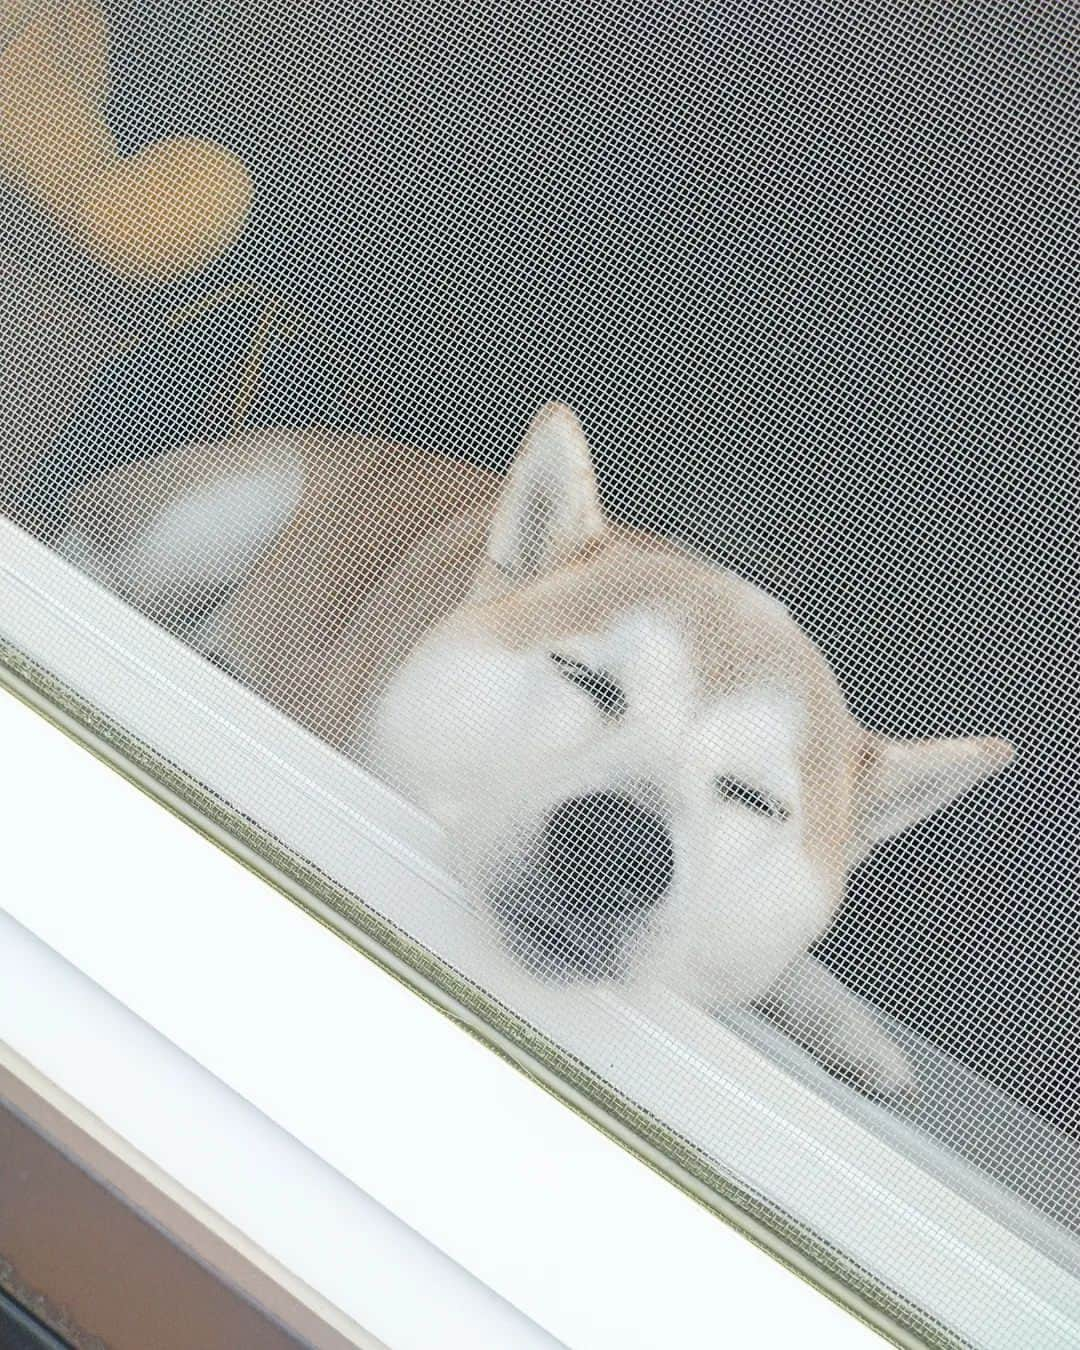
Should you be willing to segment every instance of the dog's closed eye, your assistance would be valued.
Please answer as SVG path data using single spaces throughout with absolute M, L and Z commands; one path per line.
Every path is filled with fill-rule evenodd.
M 624 715 L 627 709 L 627 700 L 624 692 L 618 683 L 604 671 L 594 669 L 585 664 L 552 652 L 550 657 L 566 680 L 583 690 L 607 719 L 616 720 Z
M 719 776 L 714 781 L 715 789 L 722 800 L 736 802 L 757 813 L 782 822 L 789 818 L 790 810 L 785 804 L 772 794 L 729 776 Z

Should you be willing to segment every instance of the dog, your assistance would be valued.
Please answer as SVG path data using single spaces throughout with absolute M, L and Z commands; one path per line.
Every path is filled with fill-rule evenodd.
M 700 1007 L 756 1005 L 836 1073 L 878 1097 L 914 1091 L 910 1062 L 846 988 L 807 953 L 836 915 L 849 871 L 880 841 L 905 830 L 1010 762 L 1012 748 L 997 737 L 900 741 L 870 733 L 852 717 L 825 657 L 777 599 L 675 542 L 610 523 L 601 505 L 591 454 L 579 421 L 566 405 L 550 404 L 537 413 L 505 478 L 451 458 L 374 441 L 312 432 L 263 430 L 119 468 L 78 492 L 59 552 L 382 779 L 442 824 L 466 890 L 508 951 L 546 981 L 657 980 Z

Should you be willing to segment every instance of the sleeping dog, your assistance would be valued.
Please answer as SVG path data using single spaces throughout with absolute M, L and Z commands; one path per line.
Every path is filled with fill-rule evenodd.
M 99 580 L 183 636 L 213 661 L 396 787 L 444 826 L 461 881 L 511 952 L 545 980 L 658 980 L 700 1006 L 759 1004 L 829 1067 L 881 1096 L 912 1088 L 909 1063 L 841 984 L 806 953 L 834 917 L 849 870 L 881 840 L 907 828 L 1009 762 L 1009 744 L 993 738 L 898 741 L 875 735 L 854 721 L 824 656 L 775 598 L 673 542 L 614 525 L 605 518 L 583 429 L 569 408 L 553 403 L 535 415 L 506 479 L 452 459 L 352 437 L 264 430 L 120 468 L 80 491 L 59 550 Z

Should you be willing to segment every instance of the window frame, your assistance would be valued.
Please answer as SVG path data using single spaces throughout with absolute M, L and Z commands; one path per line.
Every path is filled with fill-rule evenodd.
M 331 994 L 347 1025 L 365 1025 L 365 1013 L 345 1010 L 364 986 L 351 944 L 686 1191 L 899 1344 L 954 1343 L 935 1329 L 945 1309 L 959 1333 L 991 1346 L 1030 1332 L 1032 1315 L 1042 1316 L 1048 1335 L 1080 1335 L 1080 1282 L 821 1095 L 795 1087 L 791 1074 L 760 1051 L 702 1014 L 695 1030 L 708 1055 L 674 1041 L 661 1009 L 644 1032 L 683 1074 L 716 1074 L 744 1129 L 792 1150 L 786 1175 L 808 1227 L 820 1226 L 801 1179 L 824 1167 L 836 1186 L 862 1198 L 861 1222 L 874 1213 L 878 1279 L 827 1268 L 803 1233 L 741 1189 L 702 1172 L 696 1153 L 682 1145 L 677 1126 L 649 1132 L 648 1112 L 633 1110 L 502 1010 L 487 1004 L 443 963 L 361 911 L 330 883 L 347 851 L 364 847 L 365 892 L 374 901 L 400 887 L 436 893 L 450 885 L 437 862 L 437 830 L 406 803 L 12 525 L 0 519 L 0 613 L 10 646 L 0 668 L 7 685 L 297 903 L 259 909 L 194 892 L 183 913 L 170 915 L 173 957 L 182 927 L 188 953 L 252 949 L 279 968 L 294 962 L 304 992 L 286 1029 L 294 1047 L 321 1043 L 320 1017 Z M 185 997 L 185 982 L 163 969 L 156 931 L 139 940 L 129 912 L 87 915 L 72 896 L 15 896 L 8 910 L 18 922 L 361 1188 L 369 1184 L 379 1141 L 357 1139 L 358 1104 L 341 1105 L 345 1043 L 335 1037 L 333 1053 L 299 1090 L 265 1040 L 220 1014 L 210 1019 Z M 468 1204 L 464 1193 L 414 1160 L 397 1179 L 401 1191 L 375 1198 L 527 1313 L 538 1291 L 481 1243 L 466 1251 L 450 1217 Z M 258 979 L 261 963 L 220 964 L 217 989 L 273 1018 L 275 990 Z M 337 855 L 315 859 L 295 827 L 303 812 L 323 812 L 322 844 L 347 830 Z M 164 697 L 185 701 L 187 710 L 163 740 L 155 718 Z M 652 1016 L 609 995 L 610 1012 L 630 1025 Z M 175 766 L 184 759 L 205 765 L 213 794 Z M 920 1271 L 919 1306 L 897 1295 L 913 1266 Z M 1009 1273 L 1022 1258 L 1038 1274 L 1038 1287 L 1031 1291 Z M 918 1264 L 919 1243 L 935 1254 L 928 1270 Z M 956 1310 L 957 1288 L 970 1290 L 966 1307 Z M 560 1178 L 569 1190 L 568 1161 L 559 1158 Z M 425 1078 L 441 1060 L 425 1054 Z M 488 1160 L 499 1135 L 487 1133 Z M 124 925 L 125 944 L 108 941 Z M 208 931 L 220 940 L 206 949 Z

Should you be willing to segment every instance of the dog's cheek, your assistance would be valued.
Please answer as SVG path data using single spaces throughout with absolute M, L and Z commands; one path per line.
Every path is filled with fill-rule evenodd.
M 698 837 L 697 846 L 682 849 L 676 887 L 665 901 L 642 947 L 639 971 L 703 1006 L 746 1004 L 764 995 L 787 967 L 827 925 L 831 912 L 830 892 L 825 879 L 793 841 L 775 841 L 772 848 L 756 829 L 753 838 L 713 831 L 710 848 Z
M 423 806 L 429 794 L 441 794 L 461 771 L 463 741 L 467 741 L 471 721 L 469 691 L 460 666 L 440 664 L 438 650 L 419 649 L 386 686 L 373 712 L 369 766 Z
M 522 726 L 528 711 L 528 685 L 514 654 L 469 642 L 445 639 L 420 645 L 388 684 L 376 706 L 372 725 L 370 767 L 420 804 L 475 794 L 512 764 L 522 742 Z
M 833 910 L 832 889 L 822 870 L 792 841 L 761 859 L 744 874 L 740 906 L 740 922 L 733 925 L 732 953 L 747 977 L 738 1001 L 745 1002 L 761 998 L 787 968 L 827 927 Z

